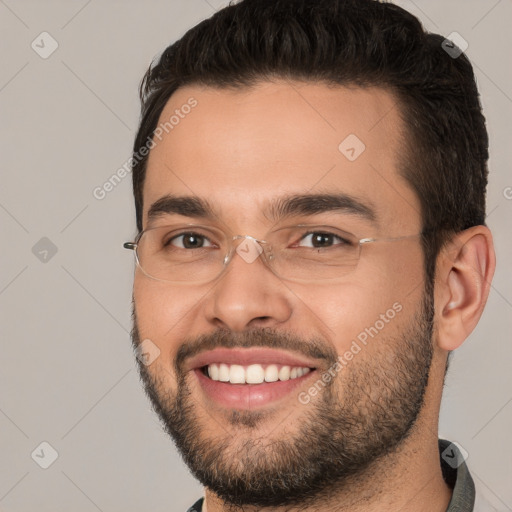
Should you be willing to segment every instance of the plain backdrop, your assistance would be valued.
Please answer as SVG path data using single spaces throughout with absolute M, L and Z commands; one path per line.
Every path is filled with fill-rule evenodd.
M 0 0 L 0 37 L 2 41 L 0 76 L 0 223 L 1 229 L 0 300 L 1 328 L 0 391 L 0 512 L 95 512 L 182 512 L 203 494 L 201 486 L 192 478 L 152 411 L 140 384 L 129 337 L 133 257 L 121 244 L 136 234 L 130 175 L 99 201 L 92 193 L 128 160 L 140 113 L 136 88 L 151 59 L 195 24 L 227 3 L 217 0 L 116 1 L 112 0 Z M 512 272 L 511 257 L 512 178 L 511 173 L 512 72 L 510 67 L 512 7 L 511 0 L 406 0 L 397 2 L 419 17 L 428 29 L 446 36 L 457 31 L 469 44 L 466 52 L 474 64 L 490 134 L 490 181 L 488 191 L 488 224 L 494 233 L 498 266 L 486 310 L 478 327 L 454 355 L 441 410 L 440 435 L 465 447 L 473 476 L 498 507 L 512 509 L 512 388 L 511 365 Z M 40 466 L 58 457 L 46 470 Z

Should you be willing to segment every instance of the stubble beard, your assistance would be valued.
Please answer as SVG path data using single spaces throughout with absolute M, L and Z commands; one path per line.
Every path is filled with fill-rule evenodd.
M 187 350 L 178 353 L 175 369 L 178 377 L 175 394 L 168 389 L 168 371 L 158 370 L 158 365 L 147 367 L 139 361 L 139 370 L 145 391 L 162 423 L 194 477 L 232 508 L 248 505 L 262 507 L 309 506 L 329 498 L 363 477 L 371 465 L 397 449 L 409 435 L 423 406 L 432 358 L 433 304 L 431 294 L 426 293 L 415 317 L 399 336 L 391 338 L 382 333 L 369 343 L 379 343 L 378 358 L 373 350 L 371 358 L 358 355 L 308 404 L 297 402 L 292 412 L 300 411 L 300 419 L 292 430 L 272 424 L 273 410 L 227 410 L 221 419 L 209 416 L 190 388 L 190 378 L 180 369 Z M 208 348 L 219 346 L 239 347 L 260 346 L 283 348 L 308 347 L 308 341 L 267 329 L 238 333 L 220 331 L 184 342 L 183 347 Z M 307 354 L 324 357 L 332 365 L 336 354 L 315 340 Z M 135 313 L 131 340 L 135 348 L 141 343 Z M 261 433 L 270 429 L 273 434 L 265 438 Z M 215 421 L 215 436 L 208 428 Z M 224 431 L 218 424 L 226 425 Z

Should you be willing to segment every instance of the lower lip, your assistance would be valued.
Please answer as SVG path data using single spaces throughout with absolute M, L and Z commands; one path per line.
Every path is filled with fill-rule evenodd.
M 215 381 L 209 378 L 199 368 L 194 371 L 203 390 L 210 399 L 225 407 L 248 410 L 267 405 L 288 396 L 316 372 L 312 370 L 306 374 L 300 377 L 286 381 L 278 381 L 270 383 L 254 384 L 232 384 L 219 381 Z

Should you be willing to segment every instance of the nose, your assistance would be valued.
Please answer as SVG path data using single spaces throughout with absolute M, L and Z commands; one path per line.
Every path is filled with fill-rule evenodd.
M 288 320 L 292 313 L 290 291 L 283 283 L 266 265 L 261 254 L 261 249 L 256 249 L 256 243 L 246 239 L 240 242 L 229 263 L 227 268 L 215 284 L 205 303 L 205 312 L 208 322 L 218 327 L 240 332 L 251 327 L 274 327 Z

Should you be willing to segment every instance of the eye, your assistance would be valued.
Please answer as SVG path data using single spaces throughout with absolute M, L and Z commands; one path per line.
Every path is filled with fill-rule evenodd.
M 194 249 L 212 246 L 213 245 L 206 236 L 197 233 L 191 232 L 183 233 L 175 236 L 164 242 L 165 247 L 171 246 L 175 246 L 181 249 Z
M 310 247 L 317 248 L 323 248 L 335 246 L 353 245 L 349 240 L 345 239 L 338 235 L 332 233 L 326 232 L 317 231 L 315 232 L 310 232 L 305 234 L 299 242 L 298 245 L 303 247 L 308 246 L 303 243 L 304 242 L 311 244 Z

